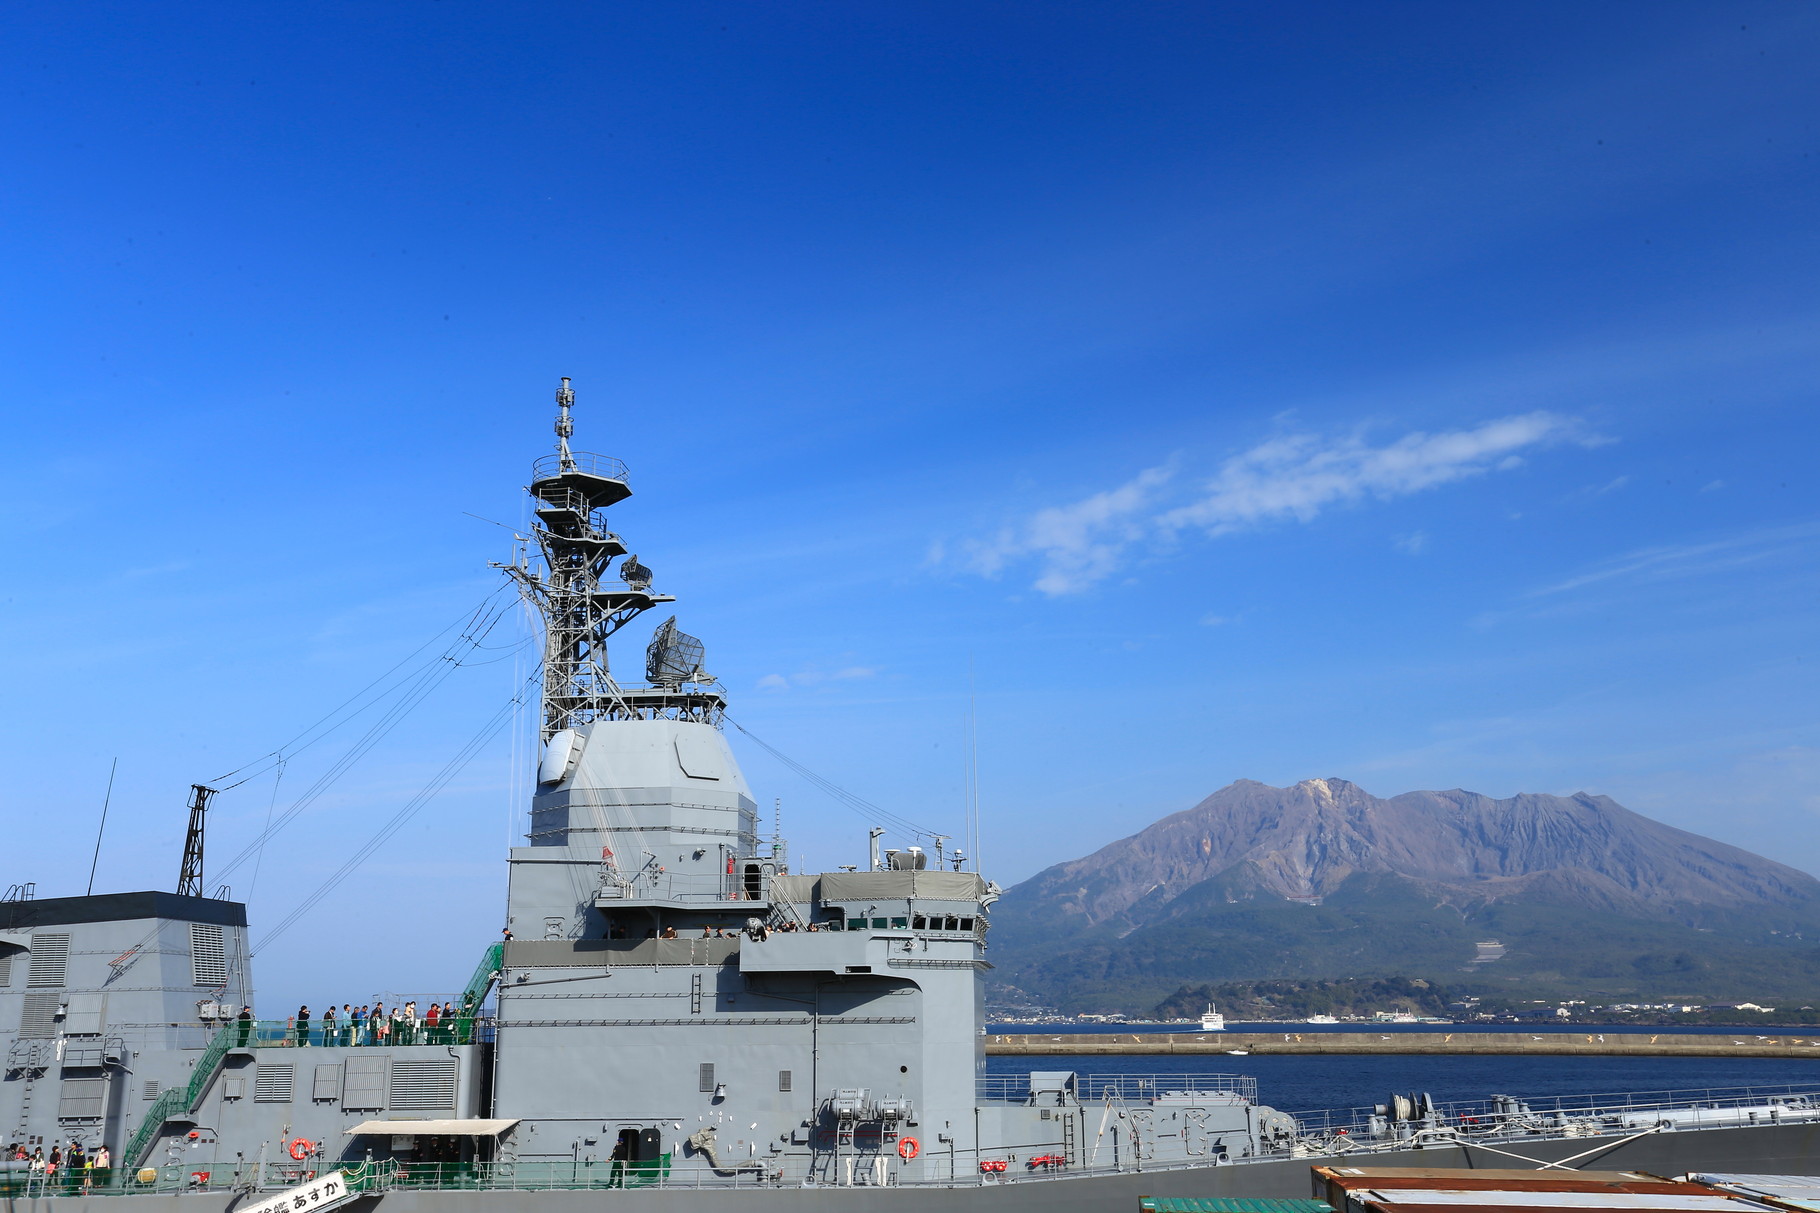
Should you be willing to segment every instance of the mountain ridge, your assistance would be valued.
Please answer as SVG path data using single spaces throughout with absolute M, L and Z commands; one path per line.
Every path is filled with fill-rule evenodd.
M 1695 963 L 1640 962 L 1639 957 L 1768 947 L 1776 951 L 1820 937 L 1820 879 L 1748 851 L 1652 820 L 1604 796 L 1525 794 L 1499 799 L 1459 789 L 1408 792 L 1380 800 L 1345 779 L 1327 777 L 1280 788 L 1244 779 L 1079 859 L 1056 864 L 1008 890 L 993 916 L 994 943 L 1007 979 L 1030 989 L 1071 979 L 1113 983 L 1112 973 L 1145 971 L 1160 981 L 1167 966 L 1190 967 L 1181 980 L 1282 977 L 1342 978 L 1396 970 L 1397 941 L 1407 936 L 1410 967 L 1456 980 L 1473 966 L 1475 932 L 1509 933 L 1510 956 L 1496 969 L 1637 988 L 1706 971 Z M 1183 931 L 1205 942 L 1202 957 L 1184 948 Z M 1325 907 L 1321 913 L 1283 916 L 1283 909 Z M 1237 971 L 1244 965 L 1275 965 L 1272 972 Z M 1270 960 L 1271 933 L 1286 942 Z M 1770 962 L 1738 959 L 1753 972 Z

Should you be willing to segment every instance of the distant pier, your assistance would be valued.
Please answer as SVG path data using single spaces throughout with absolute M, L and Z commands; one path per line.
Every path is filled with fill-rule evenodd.
M 1820 1036 L 1764 1035 L 1748 1032 L 1718 1034 L 1598 1032 L 1591 1031 L 1511 1032 L 1438 1031 L 1428 1032 L 1211 1032 L 987 1035 L 985 1053 L 1010 1056 L 1215 1055 L 1234 1053 L 1296 1055 L 1408 1055 L 1412 1054 L 1813 1058 L 1820 1062 Z

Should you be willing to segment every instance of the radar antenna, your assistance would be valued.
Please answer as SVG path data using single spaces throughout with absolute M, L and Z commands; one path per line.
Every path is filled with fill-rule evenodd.
M 706 648 L 699 639 L 680 631 L 676 626 L 676 617 L 672 616 L 657 628 L 647 649 L 647 680 L 654 686 L 676 689 L 686 682 L 699 683 L 711 681 L 702 668 Z
M 725 706 L 719 693 L 698 685 L 710 681 L 699 669 L 701 642 L 681 637 L 696 648 L 692 659 L 680 648 L 671 657 L 685 667 L 672 674 L 669 664 L 650 689 L 622 689 L 609 672 L 607 643 L 611 636 L 644 611 L 674 598 L 652 591 L 653 575 L 608 526 L 605 510 L 632 496 L 623 462 L 605 455 L 572 449 L 574 390 L 565 376 L 557 392 L 556 451 L 535 461 L 530 489 L 534 518 L 530 537 L 542 559 L 535 565 L 520 551 L 511 564 L 499 566 L 518 583 L 522 596 L 540 613 L 544 634 L 541 740 L 547 742 L 560 731 L 601 720 L 668 718 L 718 724 Z M 609 574 L 614 561 L 623 556 L 617 582 Z M 686 691 L 679 688 L 684 681 L 699 684 Z
M 637 590 L 648 589 L 653 580 L 653 574 L 651 570 L 639 562 L 635 553 L 627 556 L 620 566 L 620 578 L 631 588 Z

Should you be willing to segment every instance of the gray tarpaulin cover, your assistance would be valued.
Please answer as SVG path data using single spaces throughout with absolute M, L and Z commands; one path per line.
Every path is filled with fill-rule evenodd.
M 830 903 L 856 899 L 911 898 L 977 902 L 985 890 L 984 880 L 975 873 L 920 870 L 875 872 L 827 873 L 820 876 L 822 899 Z

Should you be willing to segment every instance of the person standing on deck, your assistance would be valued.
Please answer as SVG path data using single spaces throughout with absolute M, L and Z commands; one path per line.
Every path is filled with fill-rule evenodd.
M 294 1020 L 296 1047 L 307 1047 L 310 1042 L 310 1010 L 305 1004 L 300 1009 Z

